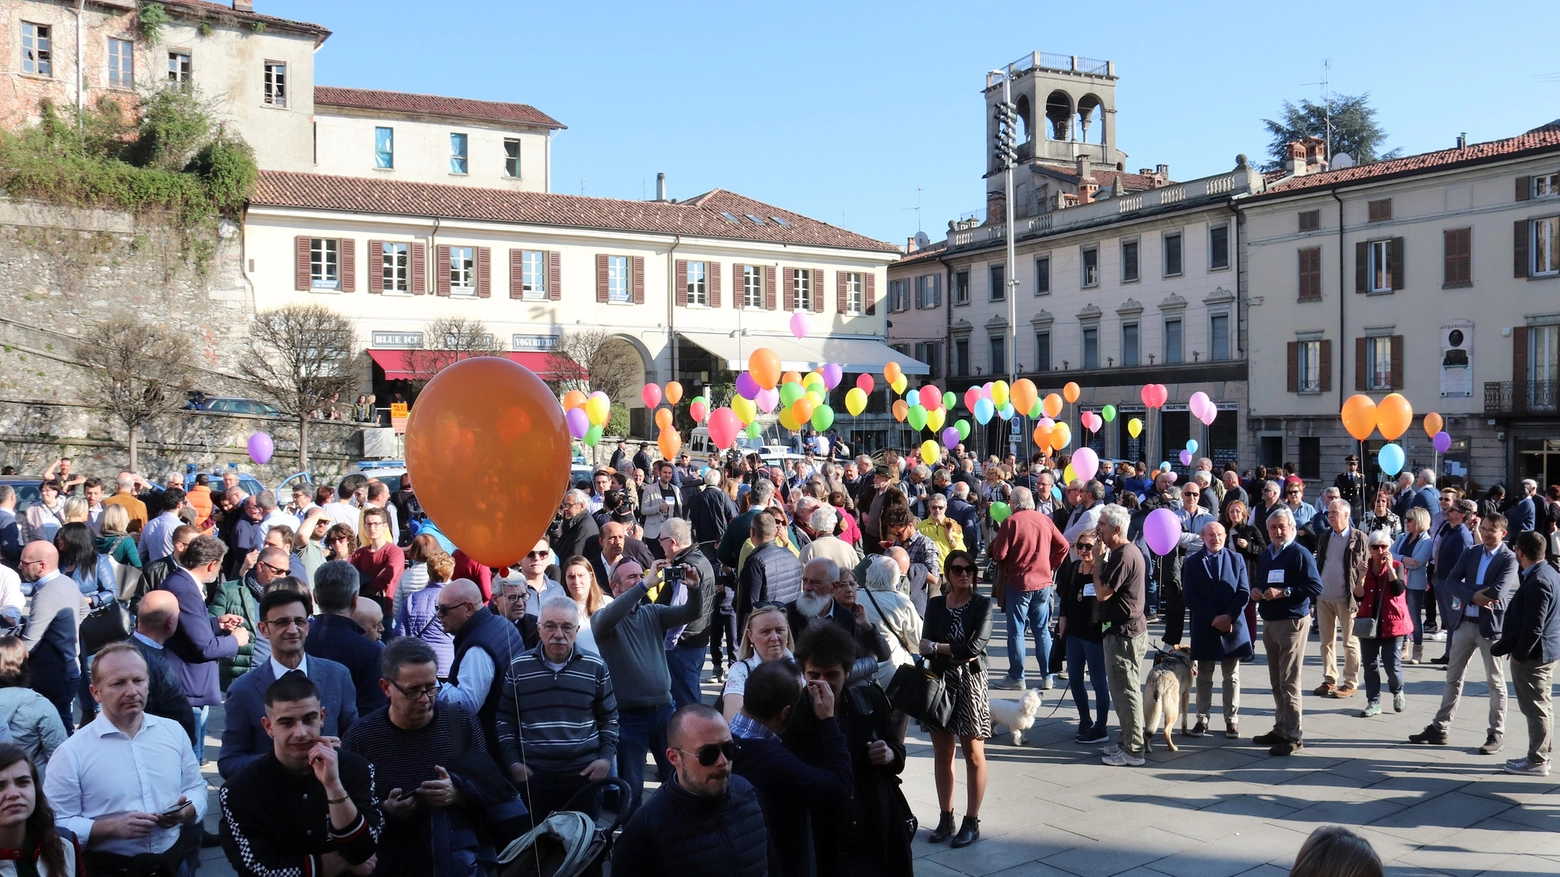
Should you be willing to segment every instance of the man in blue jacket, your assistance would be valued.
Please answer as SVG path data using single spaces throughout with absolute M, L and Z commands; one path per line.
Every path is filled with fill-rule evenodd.
M 357 698 L 356 715 L 366 715 L 389 703 L 379 684 L 381 678 L 380 663 L 384 645 L 366 638 L 363 629 L 351 617 L 360 588 L 360 578 L 357 570 L 345 561 L 330 561 L 320 566 L 315 572 L 314 593 L 321 614 L 311 623 L 305 643 L 305 650 L 309 656 L 330 660 L 345 667 L 351 675 Z
M 1521 569 L 1519 585 L 1508 606 L 1500 639 L 1493 647 L 1491 654 L 1510 657 L 1512 678 L 1519 707 L 1528 722 L 1529 744 L 1527 757 L 1509 760 L 1503 769 L 1512 774 L 1545 776 L 1549 774 L 1552 733 L 1551 684 L 1556 661 L 1560 659 L 1560 573 L 1545 560 L 1545 539 L 1536 532 L 1520 534 L 1516 541 L 1517 560 Z
M 1450 585 L 1446 582 L 1455 569 L 1463 553 L 1474 544 L 1474 538 L 1467 518 L 1477 512 L 1477 505 L 1471 500 L 1461 500 L 1449 492 L 1450 501 L 1444 505 L 1441 513 L 1442 523 L 1439 528 L 1431 526 L 1437 538 L 1434 562 L 1436 603 L 1442 628 L 1448 632 L 1446 650 L 1440 658 L 1430 659 L 1432 664 L 1447 664 L 1451 649 L 1450 632 L 1451 628 Z
M 1295 541 L 1296 521 L 1289 507 L 1281 505 L 1270 513 L 1266 521 L 1271 543 L 1259 556 L 1257 577 L 1250 583 L 1264 624 L 1263 638 L 1275 706 L 1275 724 L 1273 731 L 1253 738 L 1256 745 L 1268 745 L 1273 756 L 1287 756 L 1303 748 L 1301 686 L 1305 647 L 1311 622 L 1311 602 L 1322 594 L 1323 584 L 1312 555 Z
M 210 707 L 222 703 L 219 682 L 219 661 L 232 658 L 249 641 L 241 617 L 234 615 L 210 617 L 205 598 L 206 586 L 219 579 L 226 546 L 214 536 L 198 536 L 190 542 L 179 559 L 179 567 L 160 584 L 159 589 L 171 592 L 179 602 L 179 618 L 176 631 L 165 644 L 169 664 L 194 709 L 196 729 L 194 751 L 197 761 L 203 761 L 206 724 Z

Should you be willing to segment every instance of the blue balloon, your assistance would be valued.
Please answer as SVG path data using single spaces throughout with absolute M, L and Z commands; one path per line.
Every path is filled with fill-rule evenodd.
M 1188 453 L 1195 454 L 1198 449 L 1198 442 L 1194 439 L 1189 439 L 1186 443 L 1185 448 Z
M 1011 419 L 1016 413 L 1014 406 L 1010 403 L 1005 403 L 1001 409 L 997 412 L 999 417 L 1005 421 Z
M 990 399 L 982 398 L 977 401 L 974 409 L 974 413 L 978 423 L 985 426 L 995 414 L 995 408 Z
M 1378 464 L 1384 473 L 1389 476 L 1396 476 L 1402 469 L 1405 463 L 1405 454 L 1403 449 L 1395 443 L 1390 443 L 1383 446 L 1378 453 Z

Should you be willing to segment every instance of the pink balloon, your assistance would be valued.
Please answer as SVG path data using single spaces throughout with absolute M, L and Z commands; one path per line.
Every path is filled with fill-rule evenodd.
M 720 407 L 711 412 L 708 427 L 709 436 L 716 447 L 722 450 L 728 449 L 734 442 L 739 431 L 742 427 L 739 417 L 729 407 Z
M 1072 456 L 1071 465 L 1077 478 L 1086 481 L 1092 480 L 1099 470 L 1099 459 L 1096 452 L 1091 448 L 1085 446 L 1077 449 Z
M 1199 420 L 1205 425 L 1211 425 L 1217 417 L 1217 408 L 1216 404 L 1210 401 L 1203 406 L 1203 410 L 1201 414 L 1197 415 Z
M 858 376 L 856 383 L 856 387 L 860 389 L 865 393 L 869 394 L 874 391 L 875 383 L 874 379 L 871 374 L 863 373 Z
M 662 398 L 662 392 L 660 387 L 654 383 L 646 383 L 642 390 L 642 399 L 646 407 L 652 409 L 659 405 Z
M 1169 554 L 1177 546 L 1181 532 L 1180 522 L 1175 513 L 1168 509 L 1159 508 L 1152 511 L 1144 521 L 1143 534 L 1148 545 L 1154 554 L 1162 556 Z
M 928 384 L 923 386 L 919 390 L 919 396 L 922 406 L 930 411 L 936 409 L 941 408 L 942 404 L 941 399 L 941 392 L 933 385 Z
M 780 398 L 778 389 L 760 390 L 755 400 L 762 411 L 766 413 L 771 413 L 779 403 Z
M 972 386 L 965 391 L 964 398 L 965 407 L 971 412 L 974 411 L 976 403 L 980 400 L 981 396 L 980 387 Z
M 807 334 L 807 324 L 805 316 L 802 313 L 798 312 L 792 315 L 789 322 L 789 328 L 793 335 L 798 339 L 804 338 Z
M 708 406 L 703 402 L 695 401 L 690 404 L 690 415 L 696 423 L 700 423 L 704 421 L 708 411 Z
M 1172 470 L 1166 470 L 1165 473 L 1170 484 L 1175 484 L 1178 480 L 1178 473 Z

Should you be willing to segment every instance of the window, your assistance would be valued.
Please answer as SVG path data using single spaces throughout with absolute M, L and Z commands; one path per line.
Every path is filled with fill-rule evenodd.
M 1319 218 L 1320 214 L 1320 210 L 1309 210 L 1299 212 L 1298 217 L 1298 228 L 1300 232 L 1306 232 L 1319 230 L 1320 226 Z
M 1168 364 L 1179 363 L 1183 361 L 1183 342 L 1182 321 L 1180 317 L 1165 319 L 1164 328 L 1164 362 Z
M 855 315 L 863 313 L 863 294 L 864 284 L 863 275 L 858 272 L 850 272 L 842 275 L 845 292 L 845 304 L 844 313 Z
M 520 151 L 521 145 L 519 139 L 505 139 L 503 143 L 505 155 L 505 176 L 517 179 L 521 177 L 520 160 Z
M 954 355 L 955 359 L 954 366 L 956 374 L 963 376 L 970 374 L 969 341 L 966 337 L 954 341 Z
M 383 291 L 406 292 L 410 290 L 410 268 L 409 245 L 405 243 L 384 242 L 382 246 L 381 257 L 383 285 Z
M 394 148 L 393 127 L 375 127 L 375 167 L 381 169 L 392 169 L 394 165 Z
M 1471 228 L 1443 230 L 1444 254 L 1444 271 L 1443 288 L 1464 287 L 1471 285 Z
M 749 213 L 743 215 L 753 223 L 753 224 L 761 226 L 765 224 L 763 220 L 756 215 Z
M 1036 290 L 1036 295 L 1048 295 L 1051 291 L 1051 259 L 1048 255 L 1039 257 L 1035 260 Z
M 1089 288 L 1099 286 L 1099 269 L 1098 250 L 1097 246 L 1083 247 L 1080 254 L 1081 274 L 1080 281 L 1082 288 Z
M 1320 247 L 1299 249 L 1298 254 L 1298 300 L 1304 302 L 1320 301 L 1322 297 L 1322 273 L 1321 265 L 1322 251 Z
M 1217 361 L 1225 361 L 1230 359 L 1230 345 L 1229 328 L 1230 318 L 1228 314 L 1212 314 L 1210 318 L 1210 360 Z
M 339 241 L 334 239 L 313 239 L 311 243 L 310 266 L 310 279 L 312 288 L 340 289 L 339 252 Z
M 899 279 L 889 281 L 888 298 L 888 308 L 890 312 L 899 312 L 909 309 L 909 289 L 910 281 L 905 279 Z
M 761 309 L 765 306 L 763 286 L 763 266 L 745 265 L 742 270 L 743 307 L 748 308 L 756 308 Z M 890 294 L 892 298 L 892 283 L 891 283 Z
M 1121 282 L 1126 283 L 1139 281 L 1139 241 L 1135 239 L 1121 241 Z
M 264 104 L 283 108 L 287 106 L 287 70 L 285 62 L 267 61 L 264 64 Z
M 546 251 L 523 250 L 521 256 L 521 287 L 523 299 L 535 301 L 548 300 L 547 280 L 548 258 Z
M 1321 391 L 1322 343 L 1319 339 L 1298 342 L 1298 393 L 1313 393 Z
M 1051 334 L 1049 330 L 1036 332 L 1036 355 L 1035 372 L 1051 371 Z
M 450 133 L 450 166 L 452 174 L 468 174 L 468 136 L 463 133 Z
M 1380 222 L 1392 220 L 1392 199 L 1373 200 L 1368 202 L 1368 222 Z
M 134 85 L 134 43 L 128 40 L 110 38 L 108 42 L 107 65 L 107 85 L 112 88 L 131 89 Z
M 1364 339 L 1366 344 L 1366 361 L 1365 365 L 1367 390 L 1389 390 L 1393 388 L 1392 359 L 1392 336 L 1375 336 Z
M 178 85 L 184 85 L 190 82 L 192 70 L 190 53 L 182 51 L 168 51 L 168 82 Z
M 927 364 L 930 369 L 929 374 L 925 377 L 929 379 L 941 377 L 942 342 L 935 341 L 917 342 L 914 346 L 914 355 L 916 359 Z
M 940 289 L 940 275 L 936 274 L 920 275 L 914 279 L 915 297 L 915 305 L 917 309 L 940 307 L 941 302 Z
M 768 218 L 779 226 L 788 228 L 791 227 L 789 222 L 782 218 L 777 216 L 772 216 Z
M 955 303 L 962 305 L 969 303 L 969 271 L 961 271 L 956 273 L 954 282 L 955 288 Z
M 1369 243 L 1368 291 L 1374 293 L 1394 290 L 1391 240 L 1378 240 Z
M 1084 327 L 1082 331 L 1082 341 L 1083 357 L 1082 368 L 1087 369 L 1094 369 L 1099 367 L 1099 330 L 1097 325 Z
M 989 301 L 1004 301 L 1006 296 L 1005 265 L 1001 264 L 990 265 L 989 272 L 990 283 L 989 292 Z
M 990 372 L 993 376 L 1007 374 L 1006 339 L 1005 335 L 990 335 L 989 339 L 990 357 Z
M 1314 480 L 1321 477 L 1321 438 L 1316 436 L 1303 436 L 1298 439 L 1299 459 L 1299 474 L 1301 478 Z
M 628 303 L 632 302 L 629 279 L 629 258 L 625 256 L 609 256 L 607 257 L 608 277 L 608 302 L 613 303 Z
M 23 72 L 40 76 L 52 76 L 52 59 L 51 26 L 22 22 Z
M 1532 383 L 1547 383 L 1560 379 L 1560 326 L 1552 324 L 1529 327 L 1528 379 Z M 1549 395 L 1549 391 L 1541 390 L 1542 395 Z
M 709 302 L 706 277 L 707 263 L 700 261 L 688 261 L 686 265 L 686 296 L 688 305 L 708 306 Z
M 1531 193 L 1533 198 L 1545 198 L 1560 195 L 1560 172 L 1543 175 L 1536 175 L 1531 178 Z
M 1230 263 L 1229 240 L 1230 227 L 1226 224 L 1210 228 L 1209 233 L 1210 237 L 1209 270 L 1218 270 L 1227 269 Z
M 794 309 L 805 311 L 814 311 L 812 280 L 812 271 L 807 269 L 794 269 L 792 272 L 793 296 L 792 300 Z
M 1163 273 L 1166 277 L 1182 275 L 1183 269 L 1182 235 L 1178 233 L 1165 234 L 1163 239 L 1164 255 Z
M 475 295 L 477 287 L 475 247 L 450 247 L 450 259 L 449 272 L 451 293 Z
M 1549 217 L 1531 221 L 1531 276 L 1547 276 L 1560 274 L 1560 217 Z
M 1135 322 L 1122 324 L 1122 366 L 1127 367 L 1140 365 L 1139 324 Z

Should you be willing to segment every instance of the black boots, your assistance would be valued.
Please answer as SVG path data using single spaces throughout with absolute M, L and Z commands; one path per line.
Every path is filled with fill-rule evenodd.
M 940 814 L 940 819 L 936 828 L 929 837 L 930 843 L 942 843 L 954 834 L 954 814 L 951 810 Z
M 950 845 L 954 848 L 960 848 L 968 846 L 979 839 L 979 818 L 965 816 L 958 832 Z

